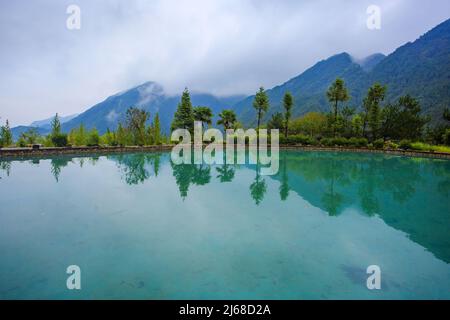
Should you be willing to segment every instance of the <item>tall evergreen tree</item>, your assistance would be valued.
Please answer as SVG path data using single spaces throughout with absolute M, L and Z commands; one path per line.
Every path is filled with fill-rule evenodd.
M 374 141 L 379 135 L 381 126 L 381 109 L 380 104 L 384 99 L 386 94 L 387 88 L 386 86 L 383 86 L 376 82 L 372 87 L 370 87 L 366 96 L 363 101 L 364 114 L 363 125 L 363 135 L 365 135 L 367 126 L 368 125 L 371 131 L 371 136 Z
M 259 91 L 256 94 L 253 103 L 253 107 L 256 109 L 257 113 L 257 132 L 259 132 L 260 124 L 261 124 L 261 120 L 264 114 L 268 110 L 269 106 L 269 100 L 268 96 L 263 87 L 260 87 Z
M 188 129 L 193 134 L 194 122 L 194 114 L 189 92 L 187 88 L 186 88 L 183 93 L 181 98 L 181 102 L 179 103 L 172 122 L 171 126 L 171 130 L 182 129 Z
M 61 134 L 61 124 L 59 118 L 58 113 L 56 113 L 54 118 L 53 119 L 51 123 L 51 129 L 52 127 L 51 136 L 54 137 L 55 137 Z
M 13 144 L 12 134 L 8 120 L 6 120 L 6 124 L 5 125 L 1 127 L 0 134 L 0 146 L 7 147 Z
M 285 111 L 285 120 L 284 118 L 285 123 L 284 124 L 285 136 L 287 139 L 288 133 L 288 127 L 291 116 L 291 111 L 294 103 L 294 99 L 291 93 L 290 92 L 286 92 L 283 99 L 283 104 Z
M 161 129 L 159 115 L 160 114 L 156 113 L 153 123 L 153 143 L 157 145 L 161 143 Z
M 344 82 L 344 80 L 337 78 L 334 82 L 329 88 L 326 94 L 328 99 L 331 104 L 332 102 L 333 110 L 333 134 L 336 135 L 336 127 L 338 112 L 338 103 L 348 101 L 350 98 L 350 96 Z

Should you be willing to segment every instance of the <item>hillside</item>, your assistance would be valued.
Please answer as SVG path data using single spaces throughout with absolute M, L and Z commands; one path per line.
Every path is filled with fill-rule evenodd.
M 387 101 L 395 101 L 400 95 L 411 94 L 419 99 L 424 113 L 431 115 L 434 122 L 439 122 L 443 108 L 450 106 L 450 20 L 447 20 L 422 36 L 414 42 L 405 44 L 387 56 L 377 53 L 362 59 L 356 59 L 346 52 L 338 54 L 319 62 L 299 75 L 280 85 L 268 90 L 271 108 L 262 121 L 267 121 L 274 112 L 283 111 L 281 103 L 284 93 L 290 91 L 294 96 L 296 104 L 293 111 L 293 116 L 299 116 L 311 111 L 329 111 L 330 107 L 325 94 L 328 87 L 338 77 L 343 78 L 350 92 L 351 98 L 347 105 L 360 109 L 368 88 L 375 82 L 388 85 Z M 168 133 L 173 116 L 180 99 L 180 95 L 170 95 L 164 92 L 163 87 L 155 82 L 147 82 L 141 85 L 109 97 L 102 102 L 90 108 L 62 125 L 63 131 L 67 132 L 83 123 L 88 129 L 95 127 L 103 134 L 108 128 L 114 130 L 124 118 L 127 109 L 133 105 L 150 112 L 152 118 L 158 111 L 163 132 Z M 242 96 L 218 97 L 211 94 L 191 92 L 191 99 L 194 106 L 210 106 L 215 116 L 214 123 L 217 119 L 217 115 L 223 108 L 232 108 L 238 114 L 238 119 L 246 126 L 254 126 L 256 122 L 255 111 L 252 106 L 254 96 L 246 97 Z M 25 128 L 14 128 L 15 135 Z
M 126 111 L 129 107 L 133 106 L 138 107 L 150 112 L 151 118 L 157 113 L 159 113 L 162 131 L 168 133 L 172 119 L 180 99 L 180 95 L 168 95 L 164 93 L 163 87 L 154 82 L 146 82 L 146 83 L 121 93 L 111 96 L 104 101 L 94 106 L 70 121 L 62 125 L 63 131 L 67 132 L 83 123 L 88 128 L 96 127 L 100 133 L 104 133 L 108 129 L 115 130 L 119 122 L 124 120 Z M 193 106 L 210 106 L 216 116 L 223 108 L 230 108 L 235 102 L 243 98 L 241 96 L 219 97 L 209 94 L 192 92 L 191 99 Z
M 296 102 L 293 116 L 298 116 L 311 111 L 328 111 L 330 107 L 325 95 L 326 90 L 335 78 L 340 77 L 344 79 L 352 97 L 348 104 L 360 108 L 364 97 L 370 85 L 377 81 L 388 86 L 387 101 L 392 101 L 405 94 L 411 94 L 420 100 L 424 113 L 431 115 L 434 121 L 439 121 L 443 108 L 450 106 L 450 20 L 447 20 L 430 31 L 412 43 L 407 43 L 386 57 L 380 54 L 372 55 L 360 61 L 356 61 L 347 53 L 338 54 L 316 64 L 298 76 L 281 85 L 268 90 L 271 108 L 264 120 L 268 120 L 271 114 L 282 110 L 281 102 L 283 94 L 288 90 L 294 95 Z M 254 96 L 250 96 L 238 103 L 233 107 L 241 120 L 247 125 L 253 125 L 256 121 L 252 103 Z

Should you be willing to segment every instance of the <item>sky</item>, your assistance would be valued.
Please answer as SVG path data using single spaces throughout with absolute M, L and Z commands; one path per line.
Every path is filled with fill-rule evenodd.
M 111 95 L 149 81 L 160 82 L 167 94 L 179 93 L 186 87 L 193 91 L 213 93 L 217 95 L 252 94 L 261 86 L 268 88 L 281 84 L 301 73 L 319 61 L 344 51 L 359 59 L 376 52 L 388 54 L 406 42 L 414 40 L 438 24 L 450 18 L 450 1 L 446 0 L 332 0 L 289 0 L 285 1 L 261 0 L 80 0 L 0 0 L 0 124 L 9 119 L 11 126 L 28 125 L 33 121 L 50 117 L 57 112 L 61 115 L 80 113 Z M 380 29 L 369 29 L 366 22 L 370 15 L 366 10 L 371 4 L 380 7 Z M 69 5 L 77 5 L 80 9 L 80 29 L 67 29 L 67 19 L 73 16 L 66 11 Z

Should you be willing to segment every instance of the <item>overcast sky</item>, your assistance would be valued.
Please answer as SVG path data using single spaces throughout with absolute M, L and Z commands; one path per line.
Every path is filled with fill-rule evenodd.
M 297 75 L 320 60 L 344 51 L 360 58 L 376 52 L 388 54 L 407 41 L 412 41 L 450 16 L 450 1 L 446 0 L 341 0 L 288 1 L 248 0 L 161 1 L 151 0 L 34 0 L 0 0 L 0 115 L 2 124 L 7 117 L 13 126 L 48 117 L 57 112 L 64 115 L 81 112 L 111 95 L 150 80 L 161 83 L 169 94 L 179 92 L 186 86 L 192 91 L 210 92 L 219 95 L 254 93 L 260 85 L 270 88 Z M 381 8 L 381 30 L 369 30 L 366 25 L 367 7 L 373 3 Z M 81 8 L 81 30 L 70 30 L 66 28 L 67 8 L 72 3 Z

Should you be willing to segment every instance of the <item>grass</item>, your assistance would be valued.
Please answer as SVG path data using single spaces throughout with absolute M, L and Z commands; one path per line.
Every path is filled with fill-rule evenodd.
M 446 153 L 450 153 L 450 147 L 448 146 L 440 146 L 430 145 L 425 143 L 419 142 L 413 142 L 415 143 L 411 143 L 411 149 L 421 151 L 428 151 Z

